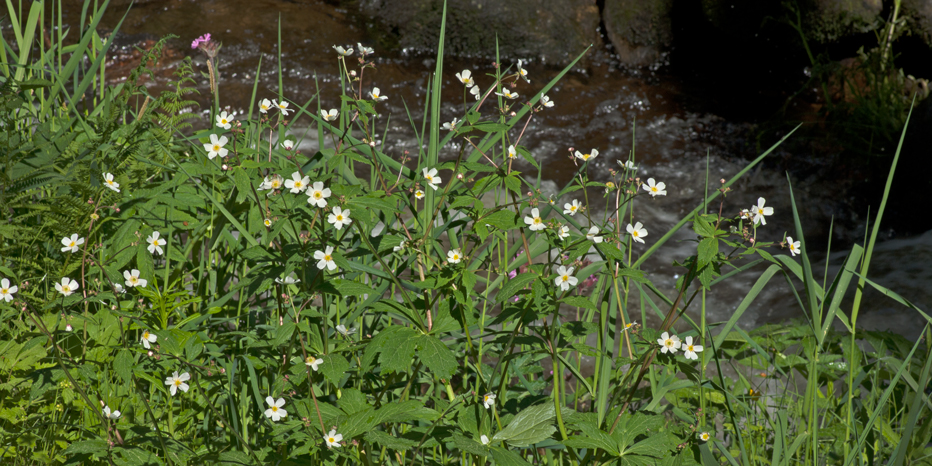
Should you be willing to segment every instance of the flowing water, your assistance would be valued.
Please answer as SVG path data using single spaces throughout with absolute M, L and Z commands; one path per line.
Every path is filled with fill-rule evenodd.
M 648 243 L 670 228 L 703 198 L 707 168 L 711 187 L 740 170 L 755 153 L 752 124 L 727 120 L 683 103 L 697 98 L 684 95 L 677 78 L 651 72 L 622 72 L 606 51 L 596 49 L 584 67 L 572 71 L 548 93 L 557 105 L 535 116 L 521 140 L 541 165 L 549 186 L 564 186 L 576 170 L 568 148 L 598 149 L 601 155 L 590 164 L 589 173 L 595 179 L 608 180 L 608 170 L 629 155 L 635 133 L 636 157 L 642 178 L 652 177 L 667 184 L 668 196 L 651 199 L 641 195 L 636 202 L 635 217 L 649 229 Z M 207 72 L 202 55 L 186 44 L 206 32 L 224 44 L 219 56 L 221 104 L 243 116 L 254 103 L 249 101 L 261 56 L 258 99 L 282 97 L 302 105 L 312 99 L 319 88 L 322 108 L 338 107 L 340 90 L 337 57 L 331 46 L 375 42 L 347 10 L 313 0 L 291 2 L 271 0 L 152 1 L 135 5 L 126 17 L 112 62 L 117 66 L 132 56 L 132 46 L 171 33 L 181 37 L 172 43 L 175 56 L 193 55 L 200 71 Z M 377 86 L 389 100 L 378 105 L 384 115 L 391 115 L 384 151 L 398 158 L 405 149 L 417 154 L 416 142 L 405 114 L 405 102 L 419 128 L 428 76 L 435 68 L 433 57 L 376 50 L 376 70 L 365 70 L 364 93 Z M 781 241 L 785 233 L 795 237 L 786 174 L 791 156 L 784 147 L 735 185 L 722 210 L 732 216 L 764 196 L 776 212 L 758 234 L 762 241 Z M 912 239 L 886 241 L 874 256 L 870 276 L 878 282 L 899 291 L 927 311 L 932 287 L 932 232 Z M 824 251 L 831 216 L 849 219 L 835 226 L 835 236 L 849 243 L 864 233 L 852 227 L 865 212 L 838 199 L 839 189 L 808 176 L 794 176 L 794 190 L 811 248 Z M 776 276 L 739 323 L 745 328 L 803 316 L 784 279 Z M 897 331 L 915 340 L 924 319 L 873 292 L 862 308 L 861 327 Z M 463 89 L 453 74 L 469 68 L 483 88 L 491 84 L 492 58 L 447 59 L 444 64 L 443 120 L 462 115 Z M 657 287 L 671 295 L 680 269 L 670 265 L 696 252 L 688 227 L 644 265 Z M 758 276 L 763 267 L 716 286 L 708 296 L 709 321 L 726 321 Z M 558 73 L 560 69 L 533 62 L 526 66 L 532 83 L 520 83 L 516 90 L 522 97 L 531 96 Z M 103 26 L 113 27 L 128 6 L 116 4 L 109 12 Z M 155 93 L 162 82 L 170 78 L 170 58 L 166 68 L 150 86 Z M 207 108 L 208 85 L 205 78 L 199 87 L 202 109 Z M 65 23 L 76 24 L 80 9 L 66 11 Z M 306 154 L 317 147 L 312 139 L 300 147 Z M 292 133 L 300 137 L 304 120 L 297 121 Z M 522 162 L 516 169 L 531 173 L 534 168 Z M 831 264 L 840 263 L 839 252 L 830 257 Z M 825 253 L 812 252 L 814 259 L 825 258 Z M 605 202 L 596 200 L 596 210 L 601 211 Z M 279 20 L 282 48 L 278 50 Z M 279 91 L 279 66 L 283 85 Z M 487 104 L 486 115 L 494 109 Z

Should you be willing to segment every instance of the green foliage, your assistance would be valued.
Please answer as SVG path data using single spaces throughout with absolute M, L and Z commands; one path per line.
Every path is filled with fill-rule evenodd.
M 2 120 L 13 126 L 1 142 L 11 151 L 3 172 L 0 274 L 11 286 L 0 290 L 0 450 L 4 464 L 487 464 L 648 465 L 846 463 L 894 458 L 893 465 L 928 461 L 929 344 L 856 327 L 857 304 L 847 313 L 841 301 L 856 274 L 870 287 L 858 247 L 833 283 L 816 284 L 800 229 L 793 256 L 769 253 L 781 244 L 752 213 L 731 218 L 703 212 L 712 201 L 724 208 L 736 175 L 669 231 L 642 245 L 631 232 L 646 193 L 635 181 L 636 166 L 610 172 L 612 184 L 590 181 L 588 160 L 580 163 L 563 200 L 581 200 L 582 209 L 564 214 L 507 150 L 531 157 L 516 139 L 530 119 L 547 117 L 541 99 L 569 68 L 523 105 L 493 97 L 502 87 L 521 85 L 521 73 L 499 70 L 476 101 L 464 99 L 464 124 L 442 134 L 439 113 L 440 78 L 431 81 L 429 131 L 419 132 L 426 154 L 403 165 L 373 142 L 380 102 L 356 93 L 352 58 L 341 57 L 341 115 L 327 120 L 309 103 L 294 116 L 318 131 L 320 152 L 304 154 L 280 143 L 299 140 L 279 109 L 237 121 L 237 131 L 223 132 L 210 120 L 199 130 L 187 109 L 196 74 L 190 61 L 180 64 L 170 90 L 153 99 L 137 84 L 165 43 L 160 42 L 124 86 L 101 89 L 93 108 L 63 112 L 34 110 L 31 90 L 66 88 L 60 74 L 3 81 Z M 777 273 L 799 284 L 808 321 L 744 331 L 736 321 Z M 685 269 L 672 297 L 658 290 L 640 266 L 679 229 L 691 221 L 695 253 L 677 263 Z M 767 267 L 730 320 L 707 323 L 704 294 L 737 274 L 761 269 Z M 613 210 L 603 219 L 594 214 L 590 197 L 602 195 Z M 55 290 L 67 276 L 80 286 L 68 295 Z M 438 158 L 453 139 L 460 149 L 449 161 Z M 61 240 L 76 233 L 84 242 L 62 251 Z M 112 173 L 121 191 L 110 189 L 103 174 Z M 663 320 L 655 329 L 647 325 L 649 312 Z M 230 151 L 219 158 L 205 141 Z M 920 309 L 881 289 L 928 319 Z

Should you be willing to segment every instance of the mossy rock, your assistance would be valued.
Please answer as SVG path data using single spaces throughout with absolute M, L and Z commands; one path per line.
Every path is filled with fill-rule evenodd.
M 673 4 L 672 0 L 606 0 L 603 12 L 603 19 L 607 35 L 622 62 L 629 65 L 638 66 L 649 65 L 658 61 L 673 41 L 669 14 Z

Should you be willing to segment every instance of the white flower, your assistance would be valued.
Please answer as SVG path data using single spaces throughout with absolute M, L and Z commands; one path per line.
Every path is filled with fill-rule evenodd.
M 65 331 L 70 332 L 73 330 L 72 326 L 69 324 L 67 324 L 65 328 Z
M 634 163 L 630 160 L 623 162 L 619 160 L 617 162 L 620 167 L 624 169 L 631 170 L 635 170 L 637 169 Z
M 56 283 L 55 286 L 56 290 L 66 297 L 71 295 L 75 291 L 80 288 L 78 281 L 72 281 L 69 277 L 64 277 L 61 279 L 61 283 Z
M 233 115 L 223 110 L 216 118 L 216 126 L 228 130 L 231 128 L 231 123 Z
M 682 344 L 680 340 L 676 335 L 670 336 L 668 332 L 663 332 L 660 339 L 657 340 L 661 347 L 661 353 L 674 353 L 680 348 Z
M 788 236 L 787 239 L 788 246 L 792 256 L 799 254 L 800 250 L 800 241 L 796 241 L 794 242 L 792 238 Z
M 278 102 L 277 100 L 273 100 L 273 104 L 281 111 L 283 115 L 287 116 L 289 112 L 293 112 L 295 110 L 290 110 L 288 109 L 289 103 L 285 101 Z
M 517 157 L 516 149 L 515 149 L 514 145 L 510 145 L 508 148 L 508 158 L 511 159 L 516 159 Z
M 374 49 L 369 47 L 363 47 L 361 43 L 357 43 L 357 47 L 361 55 L 366 56 L 374 53 Z
M 686 359 L 698 360 L 698 353 L 703 351 L 703 346 L 699 345 L 693 345 L 693 339 L 690 335 L 685 338 L 685 343 L 686 344 L 682 345 Z
M 316 251 L 314 254 L 314 259 L 318 260 L 317 266 L 319 270 L 324 270 L 326 268 L 331 271 L 335 270 L 337 267 L 334 261 L 332 255 L 335 249 L 331 246 L 327 246 L 324 251 Z
M 573 216 L 577 213 L 582 205 L 579 201 L 574 199 L 572 203 L 568 203 L 564 204 L 564 209 L 563 213 Z
M 461 262 L 462 258 L 462 255 L 458 248 L 447 252 L 447 258 L 450 263 L 455 264 Z
M 105 406 L 102 411 L 103 411 L 104 416 L 109 419 L 114 420 L 118 419 L 121 415 L 120 411 L 112 411 L 111 413 L 111 409 L 107 406 Z
M 600 243 L 604 240 L 601 236 L 596 236 L 597 233 L 599 233 L 599 228 L 596 226 L 592 226 L 588 231 L 586 235 L 588 241 L 592 241 L 595 243 Z
M 458 80 L 465 85 L 466 88 L 470 88 L 475 85 L 475 81 L 472 79 L 470 70 L 464 70 L 460 73 L 455 73 Z
M 160 247 L 166 244 L 166 240 L 161 238 L 159 231 L 155 231 L 146 239 L 148 246 L 147 248 L 150 253 L 155 254 L 156 252 L 160 255 L 164 254 L 164 250 Z
M 454 131 L 456 129 L 456 125 L 461 121 L 459 119 L 453 118 L 452 122 L 448 122 L 443 124 L 443 128 L 450 131 Z
M 229 140 L 224 136 L 219 137 L 215 134 L 210 134 L 210 143 L 202 144 L 205 150 L 209 159 L 213 159 L 219 155 L 221 157 L 226 157 L 229 151 L 223 147 Z
M 79 246 L 85 243 L 85 238 L 79 238 L 78 234 L 74 233 L 70 238 L 66 237 L 61 240 L 63 246 L 61 250 L 63 252 L 69 252 L 75 253 L 79 251 Z
M 558 238 L 562 240 L 564 240 L 570 236 L 568 227 L 564 225 L 561 225 L 558 229 L 557 234 Z
M 283 180 L 281 176 L 276 174 L 271 177 L 266 176 L 263 181 L 257 189 L 257 191 L 266 190 L 273 190 L 278 189 L 283 185 Z
M 480 436 L 480 440 L 483 445 L 489 445 L 490 441 L 490 439 L 484 434 Z
M 527 72 L 522 66 L 522 60 L 518 60 L 517 69 L 517 71 L 518 75 L 522 78 L 528 83 L 530 82 L 529 78 L 527 76 Z
M 711 437 L 709 433 L 710 432 L 701 432 L 697 434 L 700 441 L 707 442 L 709 441 Z
M 339 114 L 338 110 L 334 108 L 335 109 L 330 109 L 329 111 L 321 110 L 320 111 L 322 118 L 326 121 L 335 121 Z
M 294 147 L 294 141 L 290 139 L 285 139 L 281 144 L 284 149 L 288 150 L 292 150 Z
M 342 434 L 337 433 L 336 429 L 332 429 L 324 438 L 325 441 L 328 448 L 337 447 L 341 446 L 340 442 L 341 442 L 343 438 Z
M 589 153 L 584 154 L 577 150 L 575 153 L 575 157 L 584 161 L 588 161 L 597 157 L 599 153 L 597 149 L 591 149 L 593 150 Z
M 331 196 L 331 190 L 328 188 L 324 188 L 324 183 L 319 181 L 313 183 L 307 191 L 309 204 L 322 208 L 327 206 L 327 200 L 325 200 Z
M 267 113 L 270 108 L 271 110 L 272 102 L 268 99 L 262 99 L 259 104 L 260 112 L 263 113 Z
M 151 333 L 147 330 L 144 330 L 141 339 L 142 344 L 146 350 L 151 348 L 151 343 L 155 343 L 157 340 L 157 336 Z
M 349 337 L 352 333 L 356 331 L 356 329 L 355 328 L 351 328 L 347 329 L 344 325 L 340 324 L 342 325 L 337 325 L 335 329 L 338 332 L 345 337 Z
M 508 88 L 503 88 L 503 91 L 500 93 L 496 92 L 495 94 L 512 100 L 519 98 L 519 94 L 511 92 Z
M 418 199 L 423 199 L 425 196 L 425 192 L 419 189 L 415 191 L 415 197 Z
M 319 367 L 318 366 L 322 363 L 322 359 L 318 358 L 313 357 L 315 356 L 308 355 L 305 360 L 305 362 L 306 366 L 310 366 L 314 371 L 318 371 Z
M 290 193 L 300 193 L 304 191 L 307 187 L 310 181 L 309 177 L 307 176 L 302 177 L 299 171 L 292 174 L 292 179 L 285 181 L 285 187 L 290 189 Z
M 440 182 L 442 181 L 440 177 L 437 176 L 437 169 L 435 168 L 427 169 L 429 168 L 424 168 L 422 173 L 428 184 L 432 189 L 436 191 Z
M 119 183 L 114 181 L 114 175 L 110 173 L 104 173 L 104 185 L 110 189 L 114 191 L 119 193 L 120 191 L 119 187 L 120 187 Z
M 335 228 L 339 230 L 345 225 L 348 225 L 352 223 L 352 219 L 350 217 L 350 210 L 344 210 L 340 207 L 334 207 L 332 213 L 328 217 L 328 222 L 334 225 Z
M 760 222 L 762 225 L 766 225 L 765 216 L 769 216 L 773 214 L 773 207 L 765 207 L 765 200 L 763 197 L 759 197 L 757 206 L 751 206 L 751 212 L 753 215 L 753 221 L 756 223 Z
M 741 218 L 750 220 L 753 217 L 748 209 L 742 209 L 739 214 Z
M 540 101 L 541 105 L 545 107 L 550 108 L 554 106 L 554 102 L 546 95 L 542 95 L 540 99 Z
M 483 400 L 482 401 L 486 409 L 490 409 L 494 405 L 496 397 L 496 395 L 492 393 L 488 393 L 483 396 Z
M 12 295 L 18 291 L 18 286 L 11 286 L 9 281 L 6 277 L 0 280 L 0 299 L 2 299 L 6 302 L 10 302 L 14 299 Z
M 263 222 L 266 227 L 270 227 L 272 224 L 273 223 L 271 219 L 267 218 L 263 221 Z
M 631 235 L 632 239 L 636 242 L 645 243 L 642 238 L 648 235 L 647 231 L 640 222 L 636 222 L 633 226 L 629 223 L 626 228 L 626 231 Z
M 470 88 L 470 95 L 471 93 L 478 102 L 480 95 L 481 92 L 477 85 L 474 87 Z
M 378 101 L 382 101 L 387 100 L 387 96 L 384 96 L 380 94 L 380 89 L 376 87 L 370 92 L 370 96 L 373 100 Z
M 529 226 L 530 231 L 536 231 L 544 229 L 545 225 L 540 215 L 538 208 L 533 208 L 531 212 L 531 216 L 526 216 L 524 219 L 525 223 Z
M 114 291 L 117 294 L 122 294 L 124 291 L 124 289 L 122 285 L 118 283 L 113 283 Z
M 300 279 L 295 278 L 293 274 L 290 274 L 290 275 L 284 278 L 285 279 L 277 278 L 276 277 L 275 282 L 279 284 L 286 285 L 300 283 Z
M 555 280 L 555 284 L 563 291 L 568 291 L 571 287 L 575 287 L 578 282 L 578 278 L 573 276 L 574 267 L 567 268 L 561 265 L 557 269 L 557 277 Z
M 343 57 L 351 55 L 353 52 L 353 48 L 348 45 L 345 48 L 342 46 L 333 45 L 332 47 L 339 55 Z
M 187 392 L 189 388 L 188 384 L 184 383 L 185 381 L 190 380 L 190 374 L 187 372 L 182 373 L 179 377 L 178 371 L 174 371 L 172 376 L 166 378 L 164 384 L 170 387 L 170 391 L 172 396 L 176 395 L 178 389 L 180 389 L 184 392 Z
M 406 240 L 402 240 L 397 246 L 393 247 L 393 252 L 397 252 L 402 250 L 407 247 L 407 242 Z
M 139 279 L 140 270 L 135 269 L 130 270 L 124 270 L 123 274 L 125 281 L 126 286 L 130 287 L 134 287 L 138 286 L 142 287 L 146 287 L 147 283 L 146 279 Z
M 660 195 L 666 195 L 665 184 L 662 182 L 657 183 L 653 178 L 649 178 L 646 184 L 642 184 L 642 188 L 646 191 L 653 197 Z
M 281 409 L 285 402 L 284 398 L 280 398 L 276 401 L 273 397 L 269 396 L 265 399 L 269 407 L 265 412 L 266 418 L 271 418 L 272 422 L 277 422 L 282 418 L 287 416 L 287 410 Z

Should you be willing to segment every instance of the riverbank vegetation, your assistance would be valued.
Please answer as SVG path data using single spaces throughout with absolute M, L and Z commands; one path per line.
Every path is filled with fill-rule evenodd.
M 96 34 L 105 7 L 88 2 L 85 30 L 52 28 L 42 20 L 42 1 L 21 12 L 8 4 L 17 42 L 3 45 L 0 145 L 6 155 L 0 177 L 0 456 L 5 464 L 284 464 L 509 465 L 930 464 L 930 328 L 916 341 L 859 328 L 860 296 L 870 286 L 913 309 L 924 326 L 930 319 L 922 310 L 870 280 L 870 260 L 884 208 L 871 217 L 870 236 L 853 248 L 835 276 L 813 266 L 796 210 L 775 211 L 762 196 L 754 206 L 734 205 L 728 198 L 736 181 L 767 156 L 773 147 L 729 179 L 709 179 L 691 211 L 666 233 L 639 221 L 639 213 L 677 187 L 640 175 L 636 148 L 612 164 L 610 183 L 590 181 L 591 161 L 606 157 L 581 141 L 566 141 L 577 168 L 573 181 L 554 194 L 541 190 L 542 161 L 521 145 L 529 126 L 561 100 L 549 92 L 572 65 L 555 76 L 529 76 L 521 62 L 500 64 L 493 75 L 444 69 L 442 25 L 435 67 L 424 102 L 406 102 L 406 116 L 419 140 L 415 151 L 383 154 L 387 116 L 379 113 L 392 85 L 370 79 L 372 48 L 334 43 L 332 56 L 342 69 L 340 83 L 314 83 L 318 94 L 308 102 L 292 101 L 282 90 L 281 63 L 257 63 L 257 74 L 270 66 L 279 70 L 279 89 L 253 87 L 252 108 L 239 115 L 220 110 L 224 86 L 216 71 L 223 49 L 209 34 L 192 39 L 192 53 L 206 55 L 206 67 L 180 60 L 170 90 L 152 96 L 141 82 L 160 58 L 161 41 L 122 85 L 107 86 L 104 58 L 112 40 Z M 737 325 L 758 294 L 776 281 L 788 281 L 806 320 L 751 329 Z M 681 259 L 676 289 L 661 289 L 643 266 L 682 229 L 695 250 Z M 742 273 L 758 277 L 727 322 L 707 321 L 706 295 Z M 460 118 L 440 121 L 442 76 L 454 76 L 462 93 Z M 211 83 L 211 107 L 205 116 L 194 108 L 192 83 L 203 78 Z M 769 230 L 766 220 L 778 216 L 795 218 L 794 232 Z M 539 93 L 525 96 L 522 87 L 530 79 L 550 80 Z M 338 108 L 322 108 L 318 95 L 340 95 Z M 188 126 L 197 118 L 208 118 L 206 130 Z

